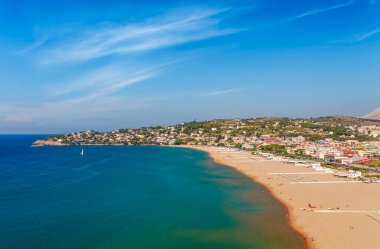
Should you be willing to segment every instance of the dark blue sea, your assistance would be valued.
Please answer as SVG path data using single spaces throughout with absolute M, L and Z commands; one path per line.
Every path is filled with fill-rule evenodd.
M 230 168 L 213 162 L 206 153 L 189 149 L 161 147 L 122 147 L 90 146 L 84 147 L 84 156 L 79 155 L 83 147 L 29 147 L 36 140 L 46 135 L 0 135 L 0 248 L 5 249 L 17 248 L 34 249 L 71 248 L 112 249 L 116 248 L 133 249 L 241 249 L 247 248 L 266 249 L 290 249 L 305 248 L 302 238 L 288 226 L 285 208 L 272 197 L 266 189 Z

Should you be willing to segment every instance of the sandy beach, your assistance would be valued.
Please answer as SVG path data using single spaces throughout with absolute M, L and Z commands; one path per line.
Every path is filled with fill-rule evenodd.
M 277 161 L 261 161 L 252 159 L 250 153 L 244 152 L 224 151 L 217 147 L 195 146 L 187 146 L 185 147 L 206 151 L 217 162 L 234 168 L 249 177 L 267 187 L 278 200 L 288 207 L 289 213 L 289 221 L 292 227 L 304 236 L 310 248 L 325 249 L 378 249 L 380 244 L 380 184 L 369 184 L 347 179 L 339 178 L 331 174 L 321 173 L 308 168 L 285 164 Z M 309 204 L 316 207 L 310 211 Z

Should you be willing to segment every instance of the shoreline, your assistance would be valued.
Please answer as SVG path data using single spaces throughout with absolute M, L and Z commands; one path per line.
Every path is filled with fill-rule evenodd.
M 208 146 L 171 146 L 198 150 L 208 153 L 209 157 L 215 162 L 232 168 L 269 190 L 272 196 L 286 208 L 289 227 L 305 239 L 305 245 L 310 249 L 356 249 L 361 248 L 376 249 L 380 242 L 380 199 L 380 184 L 370 184 L 349 180 L 343 180 L 330 174 L 316 172 L 308 168 L 287 165 L 277 161 L 266 161 L 254 160 L 250 158 L 250 153 L 246 152 L 222 151 L 221 148 Z M 310 203 L 316 206 L 312 208 L 308 207 Z
M 290 205 L 279 198 L 274 192 L 272 188 L 263 182 L 258 179 L 258 177 L 248 174 L 244 171 L 236 167 L 232 164 L 223 160 L 217 157 L 215 153 L 209 149 L 213 147 L 202 146 L 174 145 L 149 145 L 155 147 L 165 147 L 178 148 L 193 149 L 207 153 L 210 159 L 214 161 L 215 163 L 223 165 L 231 168 L 239 172 L 243 176 L 247 177 L 250 181 L 254 181 L 257 184 L 259 184 L 268 190 L 271 196 L 277 201 L 285 208 L 286 212 L 286 217 L 289 228 L 293 230 L 297 234 L 298 234 L 303 241 L 305 248 L 310 249 L 318 249 L 311 242 L 307 235 L 307 233 L 295 225 L 295 220 L 293 216 L 292 209 L 293 209 Z M 46 143 L 46 144 L 34 146 L 32 147 L 57 147 L 55 146 L 62 147 L 68 147 L 75 146 L 79 147 L 82 146 L 84 147 L 89 146 L 125 146 L 127 147 L 131 145 L 111 145 L 93 144 L 73 145 L 69 145 L 54 143 Z
M 356 249 L 360 248 L 377 249 L 380 242 L 380 200 L 380 184 L 367 184 L 360 181 L 339 178 L 331 174 L 321 172 L 317 172 L 312 169 L 300 166 L 291 165 L 272 160 L 256 160 L 252 158 L 250 152 L 242 151 L 235 151 L 213 146 L 185 145 L 161 145 L 156 147 L 166 147 L 194 149 L 205 152 L 215 162 L 230 167 L 266 188 L 270 193 L 286 210 L 289 227 L 304 239 L 305 246 L 309 249 Z
M 296 233 L 302 238 L 304 238 L 304 243 L 307 249 L 318 249 L 312 242 L 311 240 L 307 238 L 307 233 L 300 228 L 295 225 L 295 219 L 292 212 L 293 207 L 292 207 L 287 203 L 280 199 L 273 191 L 273 189 L 262 182 L 256 177 L 252 175 L 250 175 L 231 164 L 226 162 L 215 156 L 216 155 L 212 151 L 208 150 L 204 147 L 196 146 L 169 146 L 172 147 L 178 147 L 198 150 L 207 153 L 210 158 L 216 163 L 232 168 L 237 171 L 241 174 L 246 177 L 251 181 L 253 181 L 257 184 L 259 184 L 268 190 L 271 195 L 274 199 L 282 204 L 286 210 L 287 217 L 287 221 L 289 228 L 293 230 Z
M 295 225 L 295 219 L 293 216 L 293 210 L 292 212 L 293 207 L 292 207 L 287 203 L 282 200 L 274 193 L 273 189 L 262 182 L 256 177 L 247 174 L 243 171 L 236 168 L 234 166 L 216 158 L 214 154 L 209 151 L 204 150 L 200 150 L 206 152 L 213 161 L 219 164 L 221 164 L 232 168 L 256 183 L 259 184 L 267 189 L 270 193 L 272 197 L 283 205 L 286 210 L 287 217 L 287 221 L 289 228 L 290 228 L 301 237 L 303 238 L 306 246 L 306 248 L 311 249 L 318 249 L 317 248 L 312 242 L 310 239 L 308 239 L 307 233 L 300 228 Z

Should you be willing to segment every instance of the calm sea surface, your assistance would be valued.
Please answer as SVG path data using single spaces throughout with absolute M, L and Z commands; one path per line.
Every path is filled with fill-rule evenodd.
M 209 159 L 206 153 L 188 149 L 157 147 L 106 147 L 100 146 L 84 147 L 84 156 L 79 155 L 82 147 L 53 147 L 31 148 L 30 144 L 35 140 L 45 136 L 27 135 L 0 135 L 0 248 L 25 248 L 29 249 L 78 248 L 105 249 L 109 248 L 138 249 L 241 249 L 246 248 L 269 249 L 290 249 L 305 248 L 300 237 L 287 226 L 285 209 L 271 197 L 267 190 L 230 168 L 218 165 Z

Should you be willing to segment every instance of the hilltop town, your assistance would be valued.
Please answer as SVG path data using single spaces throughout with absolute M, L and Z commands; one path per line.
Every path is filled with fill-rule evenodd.
M 281 157 L 322 161 L 332 166 L 340 166 L 349 165 L 363 168 L 378 169 L 380 165 L 380 121 L 376 120 L 337 116 L 311 118 L 305 119 L 271 118 L 231 119 L 215 120 L 198 122 L 194 121 L 170 126 L 158 126 L 115 130 L 110 132 L 85 131 L 49 137 L 35 142 L 33 146 L 55 145 L 111 145 L 115 146 L 142 145 L 202 145 L 232 148 L 250 151 L 255 155 L 268 159 L 275 160 Z

